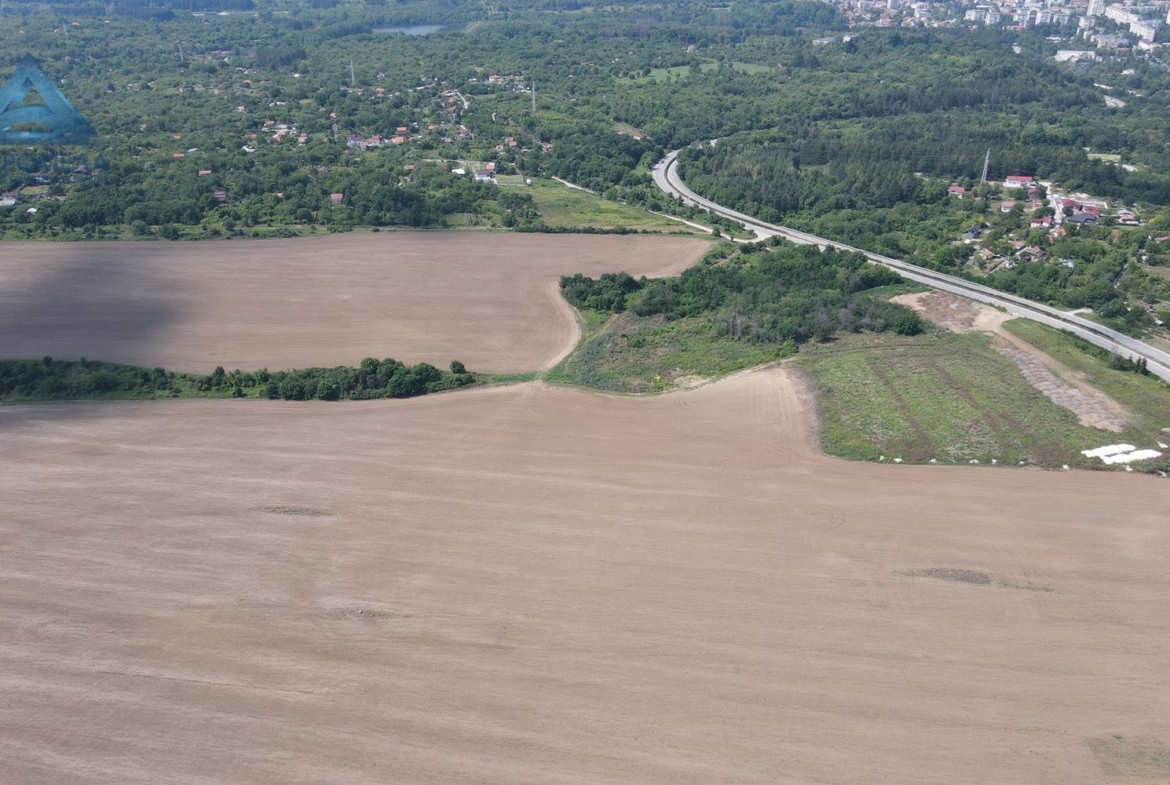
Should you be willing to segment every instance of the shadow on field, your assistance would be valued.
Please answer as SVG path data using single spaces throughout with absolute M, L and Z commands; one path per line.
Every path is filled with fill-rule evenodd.
M 10 257 L 0 264 L 0 359 L 38 359 L 45 356 L 68 360 L 84 359 L 131 363 L 149 354 L 146 350 L 158 337 L 161 330 L 182 316 L 182 305 L 166 289 L 162 277 L 145 266 L 110 258 L 109 250 L 77 247 L 64 255 L 62 262 L 22 269 L 18 258 Z M 40 408 L 39 418 L 52 411 L 53 417 L 94 416 L 101 407 L 60 404 Z M 0 428 L 7 429 L 25 419 L 13 414 L 24 407 L 4 408 L 7 416 L 0 418 Z

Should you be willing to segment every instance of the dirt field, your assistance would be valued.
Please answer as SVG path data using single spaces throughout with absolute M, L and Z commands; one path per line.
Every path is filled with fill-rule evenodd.
M 575 343 L 573 321 L 565 319 L 556 287 L 560 275 L 625 270 L 636 276 L 675 274 L 694 263 L 710 244 L 688 238 L 447 233 L 385 233 L 253 242 L 159 243 L 6 244 L 0 257 L 0 358 L 87 358 L 206 373 L 218 365 L 246 370 L 356 364 L 365 356 L 445 365 L 454 358 L 481 372 L 523 372 L 547 367 Z
M 535 384 L 364 404 L 208 401 L 0 408 L 0 769 L 5 785 L 52 783 L 495 784 L 710 783 L 1152 783 L 1170 780 L 1170 615 L 1166 611 L 1170 550 L 1170 487 L 1160 478 L 977 468 L 882 466 L 824 459 L 810 450 L 802 401 L 785 370 L 776 368 L 653 399 L 613 399 Z

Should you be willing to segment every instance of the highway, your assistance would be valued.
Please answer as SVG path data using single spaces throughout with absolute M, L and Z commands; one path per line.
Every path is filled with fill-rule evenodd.
M 842 250 L 861 252 L 872 262 L 890 268 L 903 277 L 928 286 L 1001 308 L 1014 315 L 1068 331 L 1096 345 L 1129 359 L 1145 358 L 1150 373 L 1170 382 L 1170 353 L 1091 321 L 1052 307 L 968 281 L 786 227 L 770 224 L 717 204 L 693 192 L 678 176 L 676 162 L 679 151 L 670 152 L 652 171 L 655 183 L 663 191 L 679 198 L 685 203 L 738 222 L 756 233 L 759 240 L 778 235 L 798 244 L 814 244 L 822 248 L 829 246 Z

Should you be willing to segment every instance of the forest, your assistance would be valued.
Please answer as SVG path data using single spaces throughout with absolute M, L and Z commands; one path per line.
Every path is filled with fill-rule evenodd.
M 1121 113 L 1106 108 L 1093 84 L 1107 75 L 1077 72 L 1051 61 L 1052 44 L 1039 35 L 983 31 L 864 31 L 846 45 L 811 47 L 812 37 L 845 27 L 833 7 L 813 2 L 652 5 L 633 1 L 595 8 L 572 2 L 518 2 L 501 9 L 456 2 L 369 3 L 208 0 L 116 6 L 18 1 L 1 8 L 0 52 L 35 55 L 99 133 L 85 153 L 105 166 L 44 176 L 1 149 L 0 187 L 37 209 L 0 210 L 0 236 L 75 239 L 111 236 L 177 238 L 244 236 L 364 227 L 472 225 L 534 229 L 541 222 L 519 189 L 475 188 L 468 168 L 492 161 L 503 174 L 560 177 L 631 204 L 677 209 L 649 183 L 645 171 L 664 151 L 702 140 L 749 132 L 742 145 L 767 150 L 733 162 L 721 150 L 687 176 L 710 172 L 713 194 L 751 170 L 738 201 L 775 218 L 817 205 L 862 210 L 871 205 L 916 204 L 913 171 L 951 178 L 976 176 L 987 148 L 993 148 L 992 176 L 1025 169 L 1132 201 L 1167 202 L 1163 70 L 1146 61 L 1103 63 L 1098 68 L 1135 72 L 1107 77 L 1150 94 Z M 1083 147 L 1127 153 L 1144 165 L 1135 173 L 1088 158 Z M 421 23 L 443 26 L 427 36 L 373 31 Z M 133 8 L 170 11 L 170 18 L 139 18 Z M 531 105 L 531 82 L 538 83 L 536 112 Z

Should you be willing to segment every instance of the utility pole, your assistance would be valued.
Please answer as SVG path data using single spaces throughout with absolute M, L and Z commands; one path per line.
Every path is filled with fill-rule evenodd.
M 990 149 L 988 149 L 985 159 L 985 161 L 982 172 L 981 180 L 981 184 L 987 184 L 987 179 L 989 166 L 990 156 Z

